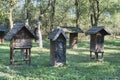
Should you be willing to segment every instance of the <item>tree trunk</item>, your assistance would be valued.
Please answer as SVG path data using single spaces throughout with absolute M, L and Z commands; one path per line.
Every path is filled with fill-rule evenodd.
M 50 1 L 52 0 L 48 0 L 48 3 L 46 8 L 44 10 L 42 5 L 40 5 L 40 13 L 38 21 L 38 43 L 40 48 L 44 47 L 43 46 L 42 41 L 42 34 L 41 30 L 42 24 L 42 19 L 44 12 L 45 14 L 48 9 L 50 4 Z M 42 4 L 42 3 L 41 2 L 41 4 Z M 44 7 L 45 7 L 46 6 L 44 6 Z
M 93 15 L 91 13 L 90 16 L 91 26 L 95 25 L 94 24 L 93 19 Z
M 25 21 L 25 25 L 29 26 L 29 19 L 26 19 Z
M 39 19 L 38 26 L 38 43 L 40 48 L 43 48 L 42 39 L 41 26 L 41 21 Z
M 101 10 L 100 8 L 101 6 L 99 4 L 99 0 L 89 0 L 90 6 L 90 14 L 91 26 L 93 27 L 94 26 L 98 26 L 98 24 L 99 18 L 101 14 L 104 10 L 105 9 Z
M 55 9 L 55 6 L 56 0 L 53 0 L 51 3 L 51 8 L 50 21 L 50 31 L 53 29 L 54 23 Z
M 77 0 L 75 0 L 76 13 L 76 27 L 80 26 L 79 25 L 79 19 L 80 13 L 79 15 L 80 11 L 79 8 L 80 10 L 79 5 L 79 1 Z
M 10 12 L 9 15 L 10 13 L 9 19 L 10 25 L 10 29 L 14 28 L 13 27 L 13 23 L 12 16 L 13 8 L 10 8 Z
M 25 24 L 29 26 L 29 21 L 30 16 L 29 12 L 30 14 L 29 9 L 30 0 L 25 0 L 26 10 L 25 8 L 26 12 L 26 17 Z

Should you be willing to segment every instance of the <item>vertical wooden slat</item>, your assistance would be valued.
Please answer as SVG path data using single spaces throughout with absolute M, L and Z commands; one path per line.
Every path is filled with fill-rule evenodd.
M 55 57 L 55 45 L 54 41 L 50 40 L 50 64 L 53 65 L 54 65 Z
M 56 67 L 65 65 L 66 63 L 66 40 L 62 34 L 60 35 L 59 36 L 55 41 L 52 41 L 50 38 L 50 63 L 51 65 Z

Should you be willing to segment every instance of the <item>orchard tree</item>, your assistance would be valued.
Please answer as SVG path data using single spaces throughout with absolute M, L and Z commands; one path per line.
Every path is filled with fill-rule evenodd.
M 38 39 L 39 47 L 42 48 L 43 47 L 42 40 L 42 34 L 41 30 L 42 24 L 42 19 L 44 16 L 44 15 L 47 11 L 50 5 L 51 0 L 45 1 L 47 0 L 40 0 L 39 3 L 39 12 L 38 25 L 38 33 L 37 31 L 38 35 Z
M 13 19 L 12 14 L 13 16 L 13 10 L 16 3 L 16 0 L 8 0 L 9 6 L 9 17 L 10 27 L 12 30 L 13 26 Z
M 55 3 L 56 5 L 56 0 L 51 0 L 50 7 L 51 7 L 50 14 L 50 31 L 52 31 L 54 24 L 53 25 L 54 21 L 55 11 L 55 6 L 56 8 Z
M 30 4 L 31 0 L 25 0 L 25 9 L 26 15 L 25 24 L 28 25 L 29 25 L 30 13 Z
M 104 3 L 108 3 L 108 1 L 110 0 L 103 1 L 105 0 L 89 0 L 90 16 L 91 26 L 98 26 L 98 23 L 99 19 L 103 12 L 106 12 L 104 11 L 108 8 L 107 7 L 108 4 L 107 5 Z M 104 6 L 103 7 L 103 5 L 104 5 Z M 106 6 L 105 7 L 105 5 L 106 5 Z

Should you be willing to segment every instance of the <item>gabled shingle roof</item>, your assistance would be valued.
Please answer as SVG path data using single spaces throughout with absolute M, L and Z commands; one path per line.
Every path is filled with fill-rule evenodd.
M 24 28 L 29 31 L 30 35 L 32 35 L 33 38 L 35 38 L 35 35 L 31 32 L 29 28 L 28 28 L 23 24 L 16 24 L 5 36 L 4 38 L 7 40 L 11 40 L 22 28 Z
M 64 32 L 61 28 L 56 28 L 58 29 L 55 29 L 50 33 L 48 38 L 51 39 L 53 40 L 51 41 L 54 41 L 58 38 L 61 33 L 65 38 L 66 40 L 66 36 Z
M 82 31 L 81 29 L 77 27 L 75 27 L 67 26 L 69 27 L 65 26 L 60 26 L 63 30 L 64 32 L 71 33 L 83 33 L 83 29 Z
M 93 27 L 90 29 L 85 33 L 86 35 L 91 34 L 95 34 L 101 31 L 104 31 L 104 35 L 110 35 L 110 33 L 102 26 L 98 26 L 100 27 Z
M 0 31 L 4 31 L 4 32 L 8 29 L 4 26 L 0 25 Z

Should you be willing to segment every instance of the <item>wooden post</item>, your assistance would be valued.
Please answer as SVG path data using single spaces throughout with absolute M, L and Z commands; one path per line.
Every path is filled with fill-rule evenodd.
M 31 49 L 29 47 L 28 51 L 29 57 L 29 66 L 31 63 Z
M 10 64 L 14 64 L 14 50 L 11 46 L 10 51 Z
M 28 57 L 28 51 L 29 50 L 25 49 L 26 53 L 25 51 L 25 61 L 27 65 L 28 63 L 28 59 L 27 61 Z
M 101 59 L 104 60 L 104 52 L 102 52 Z
M 1 42 L 4 43 L 4 40 L 3 37 Z
M 0 38 L 0 43 L 2 43 L 1 36 Z
M 98 52 L 95 52 L 95 59 L 97 62 L 98 58 Z
M 90 51 L 90 59 L 92 59 L 92 51 Z

